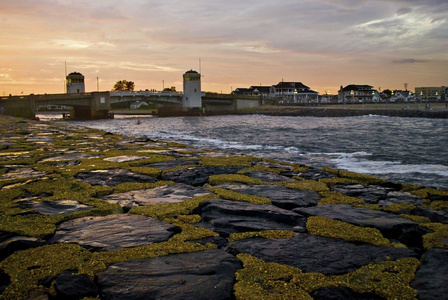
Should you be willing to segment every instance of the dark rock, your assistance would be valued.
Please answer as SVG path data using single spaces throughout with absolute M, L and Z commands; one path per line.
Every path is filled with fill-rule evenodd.
M 91 280 L 87 274 L 74 275 L 68 274 L 62 274 L 56 278 L 54 286 L 56 291 L 56 299 L 74 299 L 72 300 L 79 299 L 86 297 L 94 297 L 98 296 L 98 289 L 94 282 Z
M 416 256 L 415 252 L 406 248 L 379 247 L 367 244 L 356 245 L 340 239 L 328 238 L 305 234 L 296 234 L 293 238 L 287 239 L 270 240 L 258 238 L 246 239 L 229 243 L 225 250 L 234 255 L 241 253 L 246 253 L 259 258 L 265 261 L 294 266 L 300 269 L 304 272 L 318 272 L 327 275 L 339 275 L 354 271 L 363 266 L 372 262 L 375 263 L 388 260 L 395 260 L 403 258 Z
M 306 218 L 283 209 L 268 204 L 260 205 L 243 202 L 224 200 L 210 200 L 201 203 L 193 212 L 201 216 L 202 221 L 196 225 L 210 229 L 225 237 L 232 233 L 241 232 L 269 230 L 291 230 L 299 232 L 305 232 Z
M 447 280 L 448 276 L 448 249 L 438 249 L 434 248 L 426 251 L 421 260 L 421 265 L 416 274 L 415 280 L 410 284 L 412 288 L 418 290 L 418 299 L 423 300 L 428 299 L 446 299 L 448 294 L 448 284 Z
M 423 204 L 423 198 L 418 196 L 416 196 L 406 192 L 395 191 L 391 191 L 387 193 L 386 198 L 385 200 L 380 200 L 378 203 L 380 207 L 389 206 L 387 205 L 394 204 L 409 204 L 417 206 Z
M 305 171 L 304 172 L 296 171 L 282 172 L 279 174 L 286 176 L 292 177 L 295 176 L 309 180 L 317 180 L 327 178 L 332 178 L 336 177 L 336 175 L 332 173 L 318 169 L 317 169 L 310 167 Z
M 358 293 L 347 287 L 337 286 L 339 287 L 327 287 L 318 289 L 314 291 L 310 294 L 314 300 L 343 300 L 341 299 L 348 300 L 378 300 L 385 299 L 373 293 Z
M 381 200 L 387 200 L 387 195 L 392 189 L 384 187 L 378 186 L 366 186 L 359 184 L 343 183 L 339 183 L 341 184 L 336 184 L 330 187 L 331 190 L 349 196 L 361 199 L 362 200 L 369 204 L 377 204 Z
M 54 201 L 45 201 L 41 202 L 27 201 L 22 201 L 19 206 L 20 208 L 25 209 L 32 209 L 31 212 L 46 215 L 55 215 L 72 213 L 78 211 L 87 210 L 95 208 L 94 206 L 90 206 L 82 204 L 80 202 L 72 200 L 56 200 Z
M 162 186 L 151 189 L 137 190 L 124 193 L 115 193 L 101 198 L 111 203 L 115 203 L 125 208 L 126 211 L 133 207 L 140 206 L 161 204 L 166 203 L 181 202 L 194 197 L 210 194 L 208 191 L 200 187 L 195 187 L 184 184 L 180 184 L 176 185 L 170 185 Z
M 36 171 L 34 169 L 21 166 L 16 166 L 12 167 L 8 167 L 8 172 L 0 176 L 1 179 L 17 179 L 28 178 L 41 177 L 46 175 L 47 173 L 46 172 Z
M 199 186 L 203 185 L 208 182 L 209 177 L 213 175 L 230 174 L 236 173 L 245 167 L 235 166 L 227 167 L 227 168 L 215 166 L 199 166 L 197 167 L 193 167 L 186 169 L 182 169 L 165 173 L 162 176 L 162 180 L 173 181 L 175 182 L 189 184 L 187 185 Z
M 122 248 L 128 248 L 166 241 L 177 231 L 177 227 L 155 219 L 140 215 L 115 214 L 113 215 L 81 218 L 68 221 L 59 225 L 55 234 L 49 241 L 51 243 L 76 243 L 91 250 L 100 251 L 104 250 L 113 251 Z
M 266 167 L 274 169 L 278 169 L 282 171 L 280 172 L 285 172 L 290 171 L 294 168 L 293 167 L 289 165 L 284 165 L 277 163 L 272 162 L 260 161 L 261 162 L 256 162 L 255 165 L 260 166 Z
M 444 224 L 448 224 L 448 210 L 445 209 L 441 210 L 425 209 L 421 208 L 417 208 L 412 211 L 414 215 L 427 217 L 428 218 L 433 222 L 443 223 Z
M 171 169 L 183 166 L 196 165 L 198 165 L 199 161 L 191 160 L 172 160 L 174 161 L 169 161 L 154 163 L 146 165 L 144 166 L 146 167 L 150 167 L 159 169 L 164 170 Z
M 13 235 L 8 233 L 0 232 L 0 262 L 6 258 L 13 253 L 20 250 L 25 250 L 31 248 L 39 247 L 48 243 L 41 239 L 32 237 L 20 236 Z
M 377 228 L 386 238 L 397 239 L 403 243 L 409 242 L 406 237 L 407 237 L 409 232 L 424 234 L 428 232 L 427 230 L 422 228 L 416 223 L 412 221 L 393 214 L 380 211 L 376 211 L 365 208 L 357 208 L 347 204 L 341 204 L 337 205 L 331 204 L 326 204 L 313 207 L 303 208 L 296 208 L 293 211 L 306 216 L 320 216 L 349 223 L 351 224 Z M 421 235 L 417 235 L 411 238 L 414 240 L 418 238 L 418 242 L 413 241 L 411 246 L 420 245 L 422 244 Z
M 124 169 L 115 169 L 111 170 L 96 170 L 80 173 L 75 177 L 89 184 L 94 185 L 103 185 L 113 187 L 126 182 L 152 183 L 158 181 L 153 177 L 132 172 Z
M 132 260 L 110 265 L 107 270 L 99 274 L 98 280 L 102 293 L 102 298 L 107 299 L 202 299 L 233 299 L 233 289 L 236 271 L 242 268 L 241 261 L 221 250 L 209 250 L 197 252 L 171 255 L 138 260 Z
M 5 273 L 3 269 L 0 269 L 0 295 L 2 294 L 4 290 L 8 287 L 11 282 L 10 281 L 10 277 Z
M 228 184 L 219 185 L 219 187 L 232 190 L 240 193 L 259 196 L 270 199 L 273 205 L 290 210 L 297 207 L 305 207 L 317 205 L 321 197 L 317 192 L 309 190 L 305 190 L 291 189 L 283 186 L 273 185 L 249 185 L 234 183 Z
M 286 181 L 295 181 L 295 179 L 280 175 L 275 173 L 263 171 L 250 171 L 242 173 L 247 176 L 259 179 L 266 182 Z

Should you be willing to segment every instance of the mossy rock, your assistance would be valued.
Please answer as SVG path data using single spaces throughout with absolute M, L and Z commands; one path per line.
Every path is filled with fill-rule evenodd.
M 149 217 L 155 218 L 163 221 L 168 218 L 174 218 L 183 215 L 187 215 L 191 214 L 194 209 L 199 206 L 201 202 L 209 200 L 216 198 L 216 195 L 206 195 L 197 197 L 180 202 L 168 203 L 149 206 L 143 206 L 133 207 L 129 212 L 129 213 L 145 215 Z
M 230 200 L 247 202 L 255 204 L 271 204 L 271 201 L 267 198 L 257 196 L 253 195 L 249 195 L 221 188 L 213 187 L 209 190 L 219 196 L 220 198 Z
M 292 189 L 305 190 L 310 190 L 318 192 L 322 192 L 329 191 L 329 189 L 326 184 L 320 181 L 308 180 L 301 179 L 300 181 L 293 181 L 281 182 L 280 184 L 284 186 Z
M 236 272 L 236 283 L 234 287 L 234 294 L 237 299 L 313 299 L 310 295 L 313 291 L 321 288 L 338 286 L 347 287 L 359 293 L 375 293 L 379 296 L 388 299 L 416 299 L 417 292 L 408 285 L 414 278 L 420 263 L 416 258 L 406 258 L 396 261 L 388 261 L 375 264 L 370 264 L 348 274 L 336 276 L 326 276 L 320 273 L 303 273 L 300 269 L 290 266 L 273 263 L 267 263 L 262 260 L 247 254 L 237 254 L 238 258 L 243 261 L 244 268 Z
M 350 182 L 362 184 L 367 185 L 373 185 L 381 183 L 386 182 L 386 180 L 379 178 L 363 174 L 347 171 L 335 169 L 325 167 L 321 169 L 325 171 L 332 173 L 343 179 L 347 179 L 349 180 L 344 182 Z M 329 183 L 333 182 L 338 183 L 338 179 L 337 178 L 333 178 L 325 181 Z
M 259 179 L 240 174 L 223 174 L 219 175 L 213 175 L 209 177 L 209 183 L 212 185 L 219 185 L 227 183 L 237 183 L 235 182 L 242 183 L 252 185 L 258 185 L 267 184 L 267 183 Z
M 295 234 L 295 232 L 287 230 L 264 230 L 266 231 L 254 232 L 249 232 L 233 233 L 228 237 L 228 241 L 231 242 L 237 241 L 249 238 L 254 238 L 258 237 L 268 239 L 287 239 L 292 238 Z
M 318 205 L 329 204 L 349 204 L 353 206 L 358 207 L 366 203 L 362 200 L 354 197 L 344 195 L 338 192 L 326 191 L 318 193 L 323 197 L 319 202 Z
M 249 156 L 238 156 L 234 157 L 200 157 L 200 165 L 215 166 L 225 167 L 234 166 L 242 166 L 249 167 L 251 166 L 253 161 L 259 161 L 262 159 Z
M 429 233 L 423 236 L 423 244 L 425 249 L 435 248 L 439 248 L 448 249 L 448 226 L 447 224 L 437 223 L 424 223 L 423 226 L 425 226 L 435 232 Z
M 324 237 L 337 238 L 352 242 L 360 242 L 369 243 L 378 246 L 388 246 L 400 248 L 405 248 L 403 244 L 392 243 L 386 238 L 381 233 L 378 229 L 353 225 L 348 223 L 319 216 L 312 216 L 307 219 L 306 228 L 310 234 Z

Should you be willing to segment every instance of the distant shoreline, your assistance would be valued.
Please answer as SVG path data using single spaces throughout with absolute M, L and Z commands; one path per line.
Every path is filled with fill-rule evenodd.
M 393 117 L 429 118 L 439 118 L 443 119 L 448 118 L 448 110 L 439 110 L 435 111 L 429 110 L 408 110 L 386 109 L 354 109 L 332 108 L 325 107 L 321 108 L 317 107 L 271 107 L 267 108 L 259 107 L 259 108 L 244 109 L 235 113 L 238 114 L 261 114 L 275 116 L 298 116 L 321 117 L 349 117 L 354 116 L 377 115 Z

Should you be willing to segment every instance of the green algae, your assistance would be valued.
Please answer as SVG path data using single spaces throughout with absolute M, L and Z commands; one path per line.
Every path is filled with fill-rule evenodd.
M 237 282 L 234 287 L 234 294 L 237 299 L 314 299 L 309 295 L 315 290 L 326 287 L 339 286 L 347 287 L 359 293 L 374 293 L 387 299 L 416 299 L 417 292 L 408 285 L 414 278 L 420 263 L 416 258 L 406 258 L 396 261 L 387 261 L 374 264 L 370 264 L 350 273 L 336 276 L 326 276 L 320 273 L 303 273 L 299 268 L 275 263 L 267 263 L 262 260 L 247 254 L 237 254 L 238 258 L 243 261 L 244 268 L 236 272 Z
M 317 216 L 312 216 L 307 219 L 306 228 L 310 234 L 324 237 L 337 238 L 352 242 L 360 242 L 369 243 L 376 246 L 387 246 L 401 248 L 405 248 L 404 244 L 392 243 L 383 236 L 379 230 L 374 228 L 357 226 L 344 222 L 323 217 Z
M 402 204 L 394 203 L 386 206 L 381 206 L 382 210 L 387 211 L 396 212 L 394 213 L 403 212 L 412 212 L 416 207 L 415 205 L 403 203 Z
M 245 194 L 226 189 L 214 187 L 211 187 L 210 190 L 212 192 L 219 196 L 220 198 L 229 200 L 247 202 L 255 204 L 271 204 L 271 202 L 268 198 L 252 195 Z
M 272 172 L 270 173 L 280 174 L 282 170 L 278 168 L 273 168 L 265 166 L 259 165 L 255 165 L 255 166 L 248 168 L 246 168 L 238 172 L 238 174 L 243 174 L 247 172 L 257 171 Z
M 435 248 L 439 248 L 448 249 L 448 226 L 447 224 L 437 223 L 424 223 L 421 225 L 425 226 L 435 232 L 425 234 L 423 237 L 423 245 L 425 249 Z
M 249 238 L 254 238 L 258 237 L 268 239 L 287 239 L 291 238 L 295 235 L 295 231 L 285 230 L 264 230 L 266 231 L 254 232 L 249 232 L 233 233 L 229 235 L 228 240 L 230 242 L 238 241 L 241 240 Z
M 423 189 L 414 190 L 410 192 L 410 193 L 423 198 L 428 198 L 432 196 L 447 197 L 448 197 L 448 190 L 440 190 L 433 188 L 421 188 Z

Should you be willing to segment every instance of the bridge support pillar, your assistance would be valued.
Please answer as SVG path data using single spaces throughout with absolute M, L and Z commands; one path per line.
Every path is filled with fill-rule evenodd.
M 36 106 L 34 97 L 31 95 L 26 97 L 19 97 L 17 96 L 5 98 L 0 102 L 0 105 L 3 109 L 3 113 L 6 115 L 23 118 L 30 119 L 35 119 L 35 112 Z

